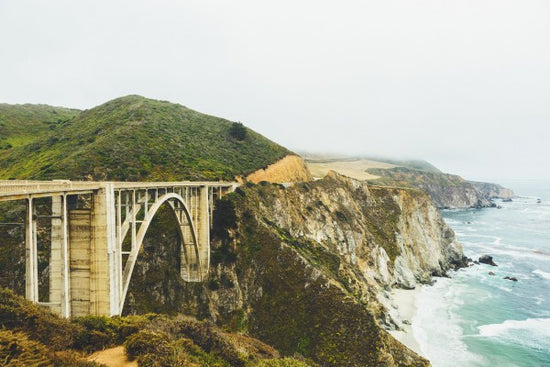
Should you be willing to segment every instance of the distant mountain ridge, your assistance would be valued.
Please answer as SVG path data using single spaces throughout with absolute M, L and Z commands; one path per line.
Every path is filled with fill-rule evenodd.
M 4 122 L 6 133 L 0 139 L 10 144 L 0 152 L 0 179 L 33 179 L 124 180 L 233 180 L 236 175 L 244 176 L 269 165 L 293 153 L 239 123 L 197 112 L 177 104 L 132 95 L 115 99 L 92 109 L 82 111 L 46 106 L 22 105 L 0 105 L 0 122 Z M 8 142 L 17 140 L 14 136 L 19 136 L 20 145 Z

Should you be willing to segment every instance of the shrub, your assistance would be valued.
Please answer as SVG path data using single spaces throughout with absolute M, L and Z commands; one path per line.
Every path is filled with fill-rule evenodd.
M 301 361 L 291 358 L 283 358 L 281 359 L 267 359 L 261 360 L 254 364 L 257 367 L 309 367 L 310 365 Z
M 7 330 L 0 330 L 0 361 L 1 365 L 6 366 L 22 367 L 27 366 L 39 367 L 52 366 L 51 360 L 47 357 L 48 351 L 46 347 L 42 344 L 33 340 L 29 340 L 25 334 L 18 332 L 14 332 Z
M 0 288 L 0 327 L 25 332 L 30 339 L 39 341 L 54 350 L 60 350 L 69 348 L 74 342 L 77 336 L 83 330 L 78 325 L 72 324 L 67 320 L 60 318 L 49 311 L 41 308 L 34 304 L 17 295 L 8 289 Z
M 245 139 L 247 135 L 247 130 L 242 123 L 238 122 L 234 122 L 230 128 L 229 129 L 229 135 L 237 140 L 241 141 Z

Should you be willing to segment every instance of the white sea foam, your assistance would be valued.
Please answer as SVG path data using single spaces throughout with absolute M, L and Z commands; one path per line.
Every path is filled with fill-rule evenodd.
M 532 272 L 533 273 L 537 275 L 538 275 L 543 278 L 548 279 L 550 280 L 550 273 L 542 271 L 542 270 L 537 269 Z
M 456 367 L 456 361 L 460 361 L 464 366 L 471 365 L 481 362 L 483 358 L 470 352 L 462 339 L 463 335 L 461 324 L 462 320 L 457 316 L 456 311 L 463 302 L 463 296 L 459 287 L 452 283 L 450 279 L 439 279 L 435 286 L 425 287 L 416 295 L 417 314 L 412 321 L 412 330 L 415 338 L 420 346 L 422 354 L 430 360 L 435 367 Z
M 493 324 L 483 325 L 478 327 L 480 335 L 481 337 L 497 338 L 500 340 L 505 340 L 532 348 L 537 349 L 546 348 L 550 340 L 550 318 L 531 318 L 524 320 L 507 320 L 499 324 Z

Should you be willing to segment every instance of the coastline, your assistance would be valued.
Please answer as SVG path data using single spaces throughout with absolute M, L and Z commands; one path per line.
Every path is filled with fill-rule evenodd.
M 411 290 L 407 289 L 393 289 L 391 293 L 391 300 L 393 305 L 395 305 L 397 316 L 398 314 L 398 319 L 401 323 L 402 330 L 393 330 L 389 331 L 392 336 L 413 351 L 422 356 L 423 356 L 418 340 L 414 336 L 411 324 L 417 313 L 416 301 L 416 297 L 421 290 L 421 286 L 416 286 L 416 288 Z

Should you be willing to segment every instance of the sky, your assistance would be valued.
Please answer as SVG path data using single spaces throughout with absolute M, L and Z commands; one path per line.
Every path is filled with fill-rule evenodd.
M 198 0 L 78 0 L 0 0 L 0 103 L 38 103 L 87 109 L 123 95 L 134 94 L 179 103 L 201 112 L 241 122 L 282 145 L 299 152 L 386 156 L 430 161 L 444 171 L 483 181 L 513 178 L 550 178 L 550 2 L 546 0 L 399 0 L 326 1 Z

